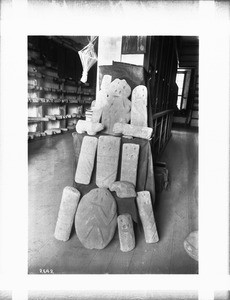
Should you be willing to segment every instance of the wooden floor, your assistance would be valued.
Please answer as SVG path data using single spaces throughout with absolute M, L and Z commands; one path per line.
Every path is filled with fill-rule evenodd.
M 72 137 L 70 133 L 30 142 L 28 147 L 29 153 L 29 273 L 39 273 L 43 269 L 52 269 L 54 273 L 114 273 L 121 274 L 126 273 L 133 274 L 194 274 L 198 273 L 198 263 L 188 256 L 183 247 L 183 241 L 190 232 L 198 229 L 198 134 L 194 132 L 174 131 L 161 159 L 167 163 L 170 176 L 170 187 L 157 196 L 154 210 L 160 241 L 156 244 L 145 244 L 142 228 L 135 226 L 136 242 L 136 248 L 128 253 L 122 253 L 119 248 L 119 243 L 117 231 L 111 243 L 104 250 L 88 250 L 83 247 L 73 230 L 70 240 L 66 243 L 55 240 L 53 235 L 60 203 L 63 188 L 67 185 L 72 185 L 73 179 L 73 152 Z

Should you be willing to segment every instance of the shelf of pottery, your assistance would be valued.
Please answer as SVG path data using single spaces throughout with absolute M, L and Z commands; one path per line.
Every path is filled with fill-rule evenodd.
M 41 57 L 41 53 L 30 44 L 29 43 L 28 58 L 28 139 L 41 138 L 39 137 L 63 133 L 69 130 L 75 129 L 77 121 L 85 117 L 85 112 L 87 107 L 90 107 L 91 103 L 95 98 L 95 89 L 91 87 L 88 83 L 84 84 L 84 85 L 71 79 L 64 79 L 59 77 L 58 72 L 57 64 Z

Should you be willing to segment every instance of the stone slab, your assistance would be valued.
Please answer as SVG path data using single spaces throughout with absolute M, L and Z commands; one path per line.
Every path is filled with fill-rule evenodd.
M 146 139 L 150 139 L 152 135 L 153 129 L 149 127 L 136 126 L 129 124 L 124 124 L 117 122 L 116 124 L 115 122 L 113 129 L 113 133 L 118 134 L 122 134 L 128 136 L 136 137 Z
M 98 140 L 96 137 L 85 136 L 83 139 L 81 147 L 80 155 L 79 156 L 78 163 L 75 175 L 75 182 L 78 183 L 85 184 L 89 184 L 91 179 L 92 172 L 94 167 L 94 163 L 97 146 Z
M 97 187 L 105 187 L 109 188 L 111 184 L 115 181 L 116 181 L 117 174 L 117 170 L 119 158 L 120 146 L 120 139 L 119 137 L 107 136 L 100 136 L 98 141 L 97 160 L 96 183 Z
M 131 101 L 132 101 L 131 114 L 131 124 L 137 126 L 147 127 L 148 123 L 147 122 L 147 89 L 144 85 L 140 85 L 136 87 L 135 87 L 132 92 L 132 96 Z
M 63 241 L 67 241 L 69 239 L 74 220 L 74 217 L 76 212 L 80 197 L 80 192 L 76 189 L 72 187 L 66 186 L 63 190 L 63 192 L 60 206 L 54 235 L 56 239 Z
M 76 125 L 76 131 L 81 134 L 85 132 L 87 132 L 88 135 L 96 135 L 96 133 L 101 131 L 104 128 L 102 124 L 100 123 L 94 122 L 83 120 L 79 120 Z
M 116 181 L 111 184 L 109 188 L 111 192 L 112 191 L 115 191 L 117 196 L 120 198 L 123 198 L 136 197 L 136 194 L 135 187 L 132 183 L 124 181 Z
M 112 76 L 110 75 L 104 75 L 101 83 L 101 90 L 107 93 L 108 95 L 109 87 L 110 85 L 112 80 Z
M 102 90 L 100 90 L 99 92 L 98 90 L 97 96 L 96 98 L 94 107 L 91 109 L 93 110 L 92 115 L 92 122 L 100 122 L 102 114 L 103 108 L 103 107 L 107 105 L 108 101 L 108 95 L 106 91 Z
M 137 199 L 136 197 L 138 209 L 140 217 L 143 227 L 145 238 L 146 243 L 155 243 L 159 241 L 159 239 L 155 221 L 151 200 L 151 196 L 149 191 L 139 191 L 141 192 L 137 192 Z
M 138 144 L 124 143 L 122 149 L 122 156 L 121 169 L 120 180 L 122 181 L 126 181 L 131 183 L 135 186 L 136 186 L 137 168 L 138 165 L 139 149 L 140 146 Z
M 124 215 L 119 215 L 117 219 L 118 225 L 118 229 L 120 245 L 120 250 L 123 252 L 128 252 L 134 249 L 135 247 L 135 237 L 133 227 L 133 223 L 132 218 L 130 214 L 122 214 Z
M 94 107 L 93 109 L 91 121 L 95 123 L 99 123 L 101 119 L 102 113 L 102 108 L 100 108 Z
M 95 107 L 98 108 L 103 108 L 107 103 L 108 94 L 105 91 L 101 90 L 99 91 L 98 91 L 95 102 Z
M 79 204 L 75 218 L 75 227 L 77 235 L 79 239 L 84 246 L 89 249 L 102 249 L 106 247 L 112 239 L 114 235 L 116 229 L 117 221 L 117 212 L 116 203 L 112 195 L 108 189 L 102 188 L 94 188 L 90 192 L 83 196 Z

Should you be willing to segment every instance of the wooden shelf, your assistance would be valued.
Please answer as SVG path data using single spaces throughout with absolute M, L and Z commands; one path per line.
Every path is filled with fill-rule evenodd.
M 42 73 L 38 72 L 28 72 L 28 76 L 30 77 L 39 78 L 39 79 L 42 78 L 43 74 L 42 76 Z
M 33 64 L 39 67 L 44 66 L 44 64 L 43 60 L 39 59 L 31 58 L 33 57 L 28 57 L 28 60 L 29 64 Z
M 40 106 L 41 105 L 62 105 L 67 104 L 67 101 L 61 100 L 52 100 L 41 98 L 38 100 L 33 101 L 29 100 L 30 98 L 28 100 L 28 104 L 36 105 Z
M 35 101 L 33 100 L 29 100 L 32 98 L 28 98 L 28 104 L 37 105 L 37 106 L 44 105 L 55 105 L 59 104 L 57 105 L 72 104 L 81 104 L 85 101 L 83 100 L 79 100 L 81 99 L 75 100 L 70 100 L 66 99 L 58 100 L 51 100 L 43 98 L 36 99 Z
M 47 122 L 50 120 L 48 118 L 44 117 L 28 117 L 28 123 L 32 123 L 43 122 Z
M 79 81 L 68 78 L 63 78 L 59 77 L 57 65 L 53 62 L 51 62 L 46 59 L 41 51 L 36 49 L 34 54 L 34 50 L 29 50 L 28 69 L 28 94 L 28 105 L 29 115 L 37 116 L 37 115 L 42 117 L 28 117 L 28 126 L 29 130 L 28 139 L 31 140 L 44 138 L 51 135 L 60 134 L 70 130 L 74 130 L 76 121 L 83 118 L 82 114 L 77 115 L 77 112 L 84 112 L 85 108 L 90 105 L 95 96 L 95 89 L 90 86 L 89 83 L 84 84 Z M 55 130 L 49 128 L 53 126 L 62 127 Z M 55 99 L 50 99 L 52 97 Z M 36 130 L 39 132 L 34 132 Z
M 75 128 L 72 128 L 73 127 L 74 126 L 69 126 L 67 127 L 71 127 L 71 128 L 72 129 L 66 128 L 59 128 L 50 129 L 50 134 L 48 134 L 45 132 L 28 132 L 28 138 L 29 142 L 30 140 L 41 139 L 45 137 L 45 138 L 50 137 L 57 135 L 68 133 L 70 130 L 70 132 L 75 130 Z M 61 132 L 57 132 L 57 130 L 59 131 L 58 129 L 60 129 L 60 131 Z

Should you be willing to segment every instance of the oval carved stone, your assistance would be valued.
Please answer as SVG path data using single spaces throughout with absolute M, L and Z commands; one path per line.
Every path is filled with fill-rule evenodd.
M 117 223 L 117 212 L 116 203 L 112 195 L 108 189 L 104 188 L 94 188 L 90 192 L 83 196 L 79 204 L 75 218 L 75 227 L 77 235 L 79 239 L 84 246 L 89 249 L 102 249 L 106 247 L 112 239 L 114 235 Z

